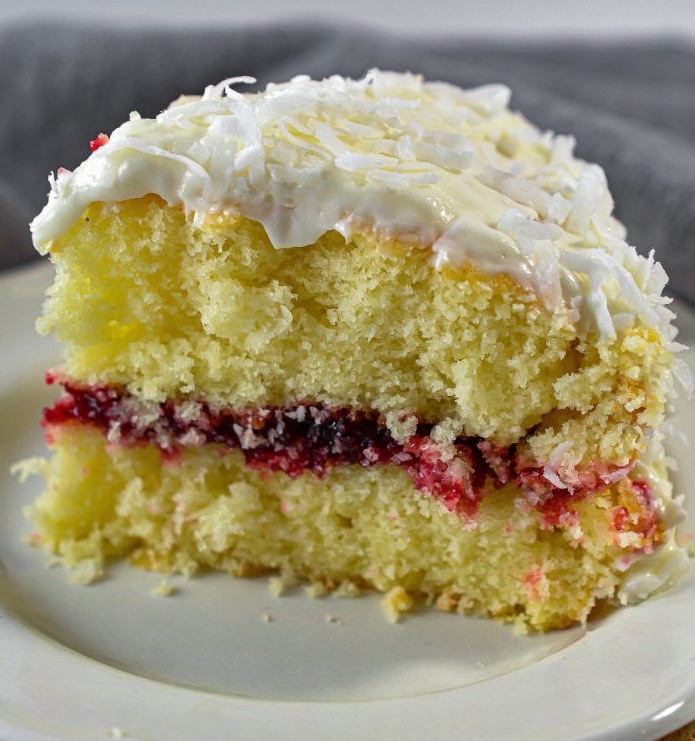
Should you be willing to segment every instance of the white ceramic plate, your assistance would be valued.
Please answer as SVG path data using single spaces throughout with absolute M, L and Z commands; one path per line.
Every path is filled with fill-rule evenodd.
M 151 594 L 161 577 L 117 566 L 106 580 L 87 588 L 70 584 L 63 569 L 46 569 L 44 555 L 22 543 L 29 530 L 21 509 L 39 493 L 39 480 L 21 485 L 7 473 L 11 462 L 43 451 L 39 423 L 41 408 L 52 395 L 42 384 L 43 371 L 58 360 L 56 346 L 33 333 L 33 325 L 51 269 L 44 265 L 0 276 L 0 739 L 92 741 L 121 737 L 150 741 L 310 739 L 429 741 L 441 739 L 504 741 L 655 739 L 695 717 L 695 568 L 679 586 L 638 606 L 614 612 L 582 628 L 530 638 L 514 636 L 510 628 L 484 620 L 460 618 L 434 612 L 413 615 L 395 627 L 382 619 L 377 597 L 308 599 L 300 592 L 273 599 L 266 580 L 235 580 L 219 574 L 172 582 L 176 593 L 167 599 Z M 675 423 L 683 435 L 672 440 L 670 450 L 681 466 L 676 485 L 695 511 L 695 461 L 683 438 L 695 439 L 695 408 L 684 401 Z M 695 339 L 695 318 L 684 311 L 681 323 L 686 341 Z M 695 531 L 695 518 L 683 525 L 683 537 Z

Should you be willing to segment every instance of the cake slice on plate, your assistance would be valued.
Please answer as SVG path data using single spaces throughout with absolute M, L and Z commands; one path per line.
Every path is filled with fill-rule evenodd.
M 411 75 L 372 71 L 363 80 L 297 78 L 259 93 L 238 93 L 248 78 L 232 79 L 175 103 L 153 120 L 137 116 L 92 143 L 93 154 L 73 172 L 58 170 L 46 208 L 31 224 L 36 245 L 57 267 L 38 330 L 56 334 L 64 348 L 64 365 L 47 376 L 63 390 L 43 420 L 52 458 L 39 464 L 48 486 L 30 510 L 38 541 L 86 578 L 98 578 L 108 559 L 123 557 L 146 569 L 188 574 L 204 566 L 240 575 L 274 572 L 328 589 L 374 588 L 383 592 L 393 615 L 423 601 L 445 610 L 488 615 L 541 631 L 584 621 L 599 599 L 640 600 L 667 582 L 685 560 L 671 536 L 681 508 L 671 493 L 659 431 L 673 384 L 675 333 L 663 291 L 665 271 L 626 243 L 601 168 L 574 158 L 572 138 L 543 133 L 508 108 L 509 91 L 500 85 L 464 90 Z

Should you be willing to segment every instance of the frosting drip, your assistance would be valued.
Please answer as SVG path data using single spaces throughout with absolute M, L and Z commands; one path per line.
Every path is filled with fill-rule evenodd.
M 417 75 L 372 71 L 359 81 L 336 76 L 317 82 L 303 75 L 255 94 L 240 94 L 233 86 L 253 82 L 252 78 L 234 78 L 207 88 L 202 97 L 182 98 L 153 120 L 134 115 L 110 136 L 94 139 L 92 155 L 73 172 L 62 169 L 53 177 L 48 204 L 31 225 L 35 244 L 42 254 L 73 225 L 90 202 L 111 203 L 155 193 L 171 205 L 186 208 L 203 227 L 206 214 L 239 213 L 262 223 L 275 248 L 309 245 L 330 229 L 346 236 L 371 230 L 431 248 L 434 267 L 470 263 L 487 273 L 508 275 L 541 299 L 551 311 L 564 310 L 583 333 L 595 330 L 609 339 L 637 320 L 660 328 L 667 342 L 676 336 L 662 292 L 667 278 L 658 262 L 638 255 L 624 240 L 624 229 L 612 216 L 613 204 L 602 169 L 573 157 L 573 138 L 540 131 L 509 108 L 510 90 L 497 84 L 465 91 L 445 83 L 425 82 Z

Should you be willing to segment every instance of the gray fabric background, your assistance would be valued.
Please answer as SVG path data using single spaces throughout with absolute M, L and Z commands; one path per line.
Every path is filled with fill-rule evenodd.
M 34 259 L 27 224 L 46 202 L 48 172 L 62 165 L 71 169 L 89 154 L 88 142 L 100 132 L 110 133 L 133 109 L 148 117 L 156 114 L 181 93 L 200 93 L 205 85 L 233 75 L 248 74 L 257 77 L 261 86 L 302 72 L 318 77 L 334 73 L 360 77 L 370 67 L 421 72 L 431 79 L 442 79 L 464 86 L 503 81 L 514 88 L 513 105 L 539 125 L 578 137 L 577 154 L 606 168 L 619 217 L 628 225 L 630 241 L 645 253 L 653 247 L 671 275 L 671 291 L 695 303 L 695 44 L 673 41 L 513 43 L 450 38 L 435 42 L 400 39 L 358 27 L 297 26 L 152 31 L 33 24 L 0 27 L 0 269 Z

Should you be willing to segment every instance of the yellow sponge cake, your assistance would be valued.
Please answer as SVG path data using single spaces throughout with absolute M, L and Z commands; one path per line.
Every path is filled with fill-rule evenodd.
M 372 71 L 363 80 L 297 78 L 252 94 L 237 91 L 248 79 L 232 79 L 180 100 L 153 120 L 134 115 L 111 135 L 95 139 L 91 156 L 73 172 L 58 171 L 47 206 L 32 224 L 36 247 L 54 261 L 57 275 L 38 324 L 42 333 L 55 333 L 64 346 L 64 365 L 48 374 L 63 390 L 43 420 L 52 457 L 38 465 L 48 486 L 30 510 L 38 543 L 96 579 L 110 558 L 125 557 L 144 568 L 187 574 L 205 566 L 239 575 L 275 572 L 328 588 L 383 590 L 393 614 L 424 602 L 449 611 L 484 614 L 540 631 L 584 621 L 598 600 L 638 601 L 668 581 L 685 559 L 671 539 L 681 508 L 671 494 L 659 432 L 673 384 L 675 333 L 662 291 L 666 280 L 661 266 L 627 246 L 600 168 L 574 158 L 571 139 L 542 132 L 508 108 L 509 90 L 493 85 L 466 91 L 412 75 Z

